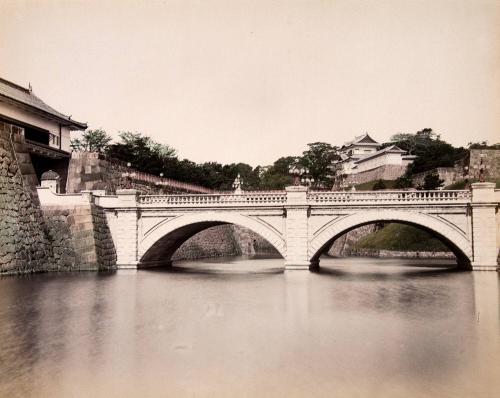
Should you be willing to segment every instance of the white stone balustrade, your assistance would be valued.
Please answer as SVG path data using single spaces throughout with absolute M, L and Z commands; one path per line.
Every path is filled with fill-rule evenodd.
M 138 204 L 142 207 L 146 206 L 179 207 L 219 206 L 229 206 L 233 205 L 240 206 L 257 206 L 282 205 L 286 203 L 286 192 L 245 192 L 241 194 L 228 194 L 224 193 L 218 194 L 202 194 L 158 195 L 140 195 Z
M 441 190 L 439 191 L 384 191 L 342 192 L 329 191 L 331 192 L 309 192 L 307 198 L 309 204 L 337 204 L 341 203 L 346 205 L 365 204 L 401 204 L 416 203 L 420 204 L 445 203 L 468 203 L 472 200 L 470 191 L 462 190 Z
M 372 191 L 356 192 L 314 191 L 308 192 L 304 199 L 308 205 L 331 204 L 355 205 L 360 204 L 409 204 L 454 203 L 458 204 L 471 203 L 471 192 L 465 190 L 443 191 Z M 245 205 L 254 206 L 285 205 L 287 202 L 287 191 L 278 192 L 244 192 L 240 194 L 188 194 L 166 195 L 143 195 L 139 197 L 139 206 L 184 207 Z M 288 197 L 293 196 L 295 192 L 289 191 Z

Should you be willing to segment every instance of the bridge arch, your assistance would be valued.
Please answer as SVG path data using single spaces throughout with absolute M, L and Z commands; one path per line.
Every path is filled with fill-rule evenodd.
M 364 225 L 380 222 L 393 222 L 412 225 L 420 228 L 430 233 L 438 238 L 446 244 L 455 255 L 459 264 L 468 267 L 472 261 L 472 246 L 470 241 L 464 232 L 443 220 L 431 215 L 419 212 L 390 210 L 377 211 L 362 211 L 349 215 L 340 217 L 323 226 L 310 240 L 308 254 L 312 264 L 317 264 L 320 256 L 332 242 L 345 233 Z
M 265 239 L 279 252 L 281 256 L 286 257 L 286 244 L 281 232 L 255 218 L 235 212 L 196 212 L 166 218 L 158 223 L 146 233 L 140 241 L 138 250 L 139 266 L 156 265 L 169 262 L 171 257 L 182 244 L 197 233 L 214 226 L 228 224 L 232 224 L 247 228 Z M 161 260 L 157 259 L 161 256 Z

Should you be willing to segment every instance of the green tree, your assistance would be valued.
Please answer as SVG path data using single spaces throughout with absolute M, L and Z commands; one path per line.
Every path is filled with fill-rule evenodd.
M 337 152 L 337 148 L 328 143 L 320 142 L 308 143 L 308 149 L 303 152 L 301 163 L 308 168 L 310 176 L 314 179 L 314 186 L 320 188 L 331 188 L 333 184 L 334 178 L 333 161 L 339 159 L 339 156 Z
M 123 132 L 119 133 L 120 140 L 119 142 L 109 146 L 107 152 L 110 156 L 126 162 L 130 162 L 137 169 L 154 174 L 165 173 L 167 163 L 178 166 L 177 162 L 169 161 L 177 156 L 175 149 L 167 145 L 153 141 L 150 137 L 141 133 Z
M 272 166 L 261 168 L 260 179 L 260 186 L 262 189 L 275 190 L 285 189 L 284 188 L 293 184 L 292 176 L 289 173 L 289 166 L 295 162 L 295 157 L 291 156 L 286 157 L 282 157 L 275 161 Z
M 489 146 L 488 141 L 483 141 L 481 142 L 469 142 L 467 146 L 469 150 L 470 149 L 500 149 L 500 143 L 498 143 L 490 145 Z
M 83 132 L 81 138 L 71 140 L 70 145 L 72 150 L 75 151 L 102 152 L 106 151 L 112 139 L 103 129 L 90 129 Z
M 428 171 L 440 167 L 453 167 L 455 162 L 467 156 L 468 152 L 465 148 L 456 148 L 441 139 L 439 134 L 435 133 L 432 129 L 426 128 L 414 134 L 398 134 L 392 137 L 390 143 L 383 146 L 396 145 L 402 149 L 408 151 L 409 153 L 418 156 L 409 167 L 406 173 L 407 177 L 417 173 Z
M 413 186 L 412 178 L 406 174 L 402 176 L 398 178 L 397 178 L 394 186 L 399 189 L 410 188 L 414 187 Z
M 442 186 L 444 180 L 440 179 L 438 174 L 436 173 L 429 173 L 431 174 L 427 174 L 424 178 L 424 184 L 422 188 L 425 190 L 434 190 Z
M 386 184 L 385 183 L 382 179 L 378 179 L 373 186 L 372 190 L 383 190 L 387 188 Z

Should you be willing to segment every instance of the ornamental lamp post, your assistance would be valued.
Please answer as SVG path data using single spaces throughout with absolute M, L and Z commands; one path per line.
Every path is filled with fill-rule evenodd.
M 301 182 L 301 176 L 308 173 L 310 171 L 309 170 L 300 164 L 298 158 L 296 158 L 294 162 L 294 163 L 289 166 L 289 173 L 292 175 L 293 179 L 293 185 L 295 186 L 299 186 Z
M 470 179 L 469 172 L 469 166 L 465 165 L 467 166 L 464 166 L 463 176 L 464 180 L 464 189 L 470 189 L 469 182 L 469 177 Z
M 315 180 L 312 177 L 310 178 L 306 176 L 307 177 L 302 177 L 300 181 L 301 181 L 302 185 L 309 187 L 313 184 Z
M 121 177 L 126 179 L 125 188 L 131 188 L 131 183 L 129 179 L 130 178 L 134 176 L 135 176 L 135 174 L 130 172 L 131 163 L 129 162 L 126 163 L 127 171 L 123 173 L 122 173 Z
M 238 174 L 234 181 L 232 185 L 233 190 L 234 188 L 234 193 L 240 195 L 242 194 L 242 189 L 241 187 L 243 182 L 241 178 L 239 172 Z
M 480 155 L 480 163 L 479 178 L 479 182 L 485 182 L 485 172 L 483 164 L 485 155 L 486 154 L 482 153 Z

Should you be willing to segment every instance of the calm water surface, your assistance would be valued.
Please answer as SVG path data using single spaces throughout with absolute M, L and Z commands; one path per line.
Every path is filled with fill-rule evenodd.
M 401 260 L 347 259 L 322 259 L 322 272 L 280 272 L 282 260 L 227 260 L 218 262 L 199 261 L 179 264 L 184 271 L 172 272 L 156 271 L 122 272 L 111 274 L 50 274 L 0 279 L 0 397 L 378 397 L 500 397 L 499 277 L 497 273 L 461 273 Z

